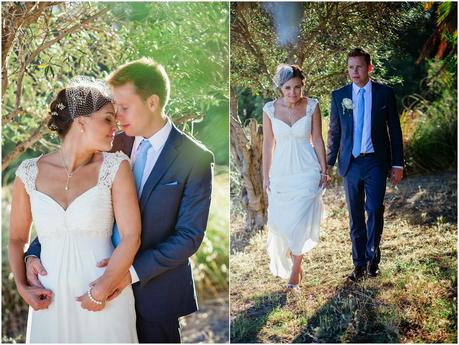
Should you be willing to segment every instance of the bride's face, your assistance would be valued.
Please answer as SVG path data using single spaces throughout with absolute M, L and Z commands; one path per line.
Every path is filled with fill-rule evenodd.
M 282 85 L 281 90 L 281 92 L 286 102 L 290 103 L 294 103 L 293 104 L 297 102 L 301 99 L 303 94 L 304 88 L 303 84 L 300 78 L 292 78 Z
M 107 151 L 111 150 L 116 128 L 114 106 L 109 102 L 98 111 L 94 113 L 89 117 L 80 119 L 85 122 L 84 127 L 85 128 L 84 133 L 85 140 L 88 146 L 97 151 Z

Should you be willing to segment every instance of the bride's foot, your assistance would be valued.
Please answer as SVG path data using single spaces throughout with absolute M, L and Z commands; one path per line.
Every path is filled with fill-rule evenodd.
M 297 271 L 299 272 L 292 272 L 289 281 L 287 285 L 287 289 L 292 290 L 299 290 L 299 286 L 303 277 L 303 273 L 302 270 Z

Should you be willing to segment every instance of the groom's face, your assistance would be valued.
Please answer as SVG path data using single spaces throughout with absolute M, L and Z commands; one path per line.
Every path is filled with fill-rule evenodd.
M 371 65 L 367 65 L 364 56 L 357 56 L 355 57 L 348 57 L 348 72 L 351 79 L 357 86 L 362 87 L 368 82 L 369 78 L 369 73 L 371 70 Z
M 137 92 L 135 87 L 131 82 L 120 86 L 113 87 L 113 92 L 116 108 L 116 116 L 120 126 L 128 136 L 150 136 L 144 131 L 148 131 L 149 126 L 152 116 L 150 109 L 147 105 L 147 103 Z

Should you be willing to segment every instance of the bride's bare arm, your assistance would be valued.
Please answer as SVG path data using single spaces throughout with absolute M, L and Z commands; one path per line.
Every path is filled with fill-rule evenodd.
M 23 259 L 25 247 L 29 240 L 32 218 L 30 200 L 22 181 L 17 177 L 14 182 L 13 186 L 8 245 L 8 256 L 11 269 L 13 273 L 16 285 L 19 293 L 26 303 L 36 310 L 49 308 L 48 307 L 51 302 L 52 291 L 39 287 L 31 286 L 27 283 L 26 277 L 25 266 Z
M 271 166 L 272 158 L 272 154 L 274 149 L 275 141 L 271 123 L 271 121 L 266 112 L 263 112 L 263 189 L 266 191 L 269 186 L 269 173 Z
M 313 114 L 312 125 L 312 142 L 320 164 L 321 168 L 321 185 L 325 185 L 327 183 L 328 177 L 326 160 L 326 156 L 325 147 L 322 134 L 322 129 L 321 112 L 318 104 Z
M 141 223 L 139 206 L 136 191 L 134 179 L 128 161 L 123 161 L 120 166 L 112 186 L 112 200 L 114 213 L 120 236 L 120 242 L 114 251 L 111 257 L 104 273 L 96 282 L 91 291 L 92 296 L 97 300 L 105 301 L 110 294 L 114 291 L 128 271 L 140 246 L 140 239 Z

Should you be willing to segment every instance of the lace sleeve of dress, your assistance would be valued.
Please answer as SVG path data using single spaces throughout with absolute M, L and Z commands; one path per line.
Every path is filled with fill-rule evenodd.
M 35 182 L 38 171 L 37 167 L 37 163 L 38 157 L 33 159 L 28 159 L 23 161 L 19 166 L 16 171 L 15 175 L 20 178 L 24 185 L 27 193 L 30 195 L 31 191 L 35 190 Z
M 100 173 L 99 180 L 99 184 L 105 185 L 107 188 L 111 188 L 113 182 L 115 178 L 120 165 L 123 160 L 126 160 L 130 162 L 130 160 L 127 155 L 120 151 L 119 152 L 111 153 L 105 152 L 103 153 L 104 157 L 104 161 L 103 161 Z
M 319 103 L 317 99 L 313 98 L 308 98 L 309 103 L 310 105 L 308 106 L 310 114 L 312 115 L 314 112 L 316 108 Z
M 271 120 L 272 120 L 274 112 L 274 101 L 269 101 L 271 102 L 268 102 L 264 105 L 263 110 L 268 116 Z

